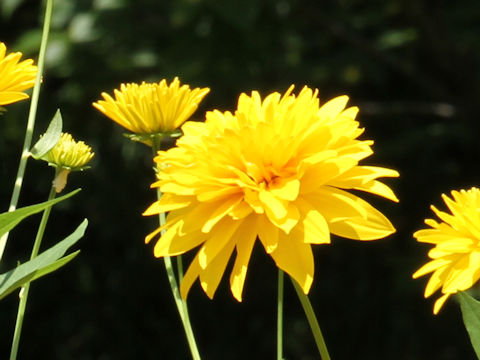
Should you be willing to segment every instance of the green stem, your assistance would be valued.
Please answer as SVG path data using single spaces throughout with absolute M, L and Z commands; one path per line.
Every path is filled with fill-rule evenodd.
M 20 294 L 20 298 L 16 321 L 15 329 L 12 344 L 10 356 L 10 360 L 16 360 L 19 346 L 25 311 L 27 303 L 30 286 L 30 284 L 28 281 L 21 289 Z M 33 260 L 38 254 L 48 219 L 51 211 L 51 206 L 44 210 L 39 227 L 37 233 L 34 244 L 31 254 L 30 260 Z M 55 188 L 52 186 L 49 193 L 48 200 L 54 199 L 56 194 Z M 59 171 L 55 171 L 55 178 L 58 172 Z
M 283 309 L 284 287 L 284 272 L 278 268 L 278 287 L 277 310 L 277 360 L 283 360 Z
M 32 95 L 31 100 L 29 113 L 25 135 L 23 148 L 19 164 L 15 183 L 8 211 L 14 211 L 17 206 L 20 193 L 23 182 L 27 160 L 29 156 L 29 150 L 31 145 L 37 110 L 40 91 L 41 80 L 43 74 L 45 55 L 47 45 L 51 19 L 53 8 L 53 0 L 47 0 L 43 28 L 42 36 L 37 67 L 37 73 Z M 9 234 L 7 231 L 0 239 L 0 260 L 1 262 Z
M 312 306 L 308 297 L 303 291 L 296 281 L 292 277 L 291 279 L 293 284 L 296 291 L 298 297 L 301 303 L 308 321 L 318 349 L 322 360 L 331 360 L 320 328 Z
M 200 360 L 201 358 L 198 350 L 190 320 L 186 301 L 181 298 L 177 281 L 173 268 L 171 258 L 169 256 L 164 257 L 164 261 L 171 289 L 184 329 L 193 360 Z M 161 138 L 155 138 L 152 147 L 153 154 L 155 157 L 157 152 L 160 148 L 161 142 Z M 177 264 L 179 271 L 180 282 L 183 276 L 183 272 L 181 259 L 177 259 Z M 164 225 L 166 221 L 165 213 L 161 213 L 159 216 L 159 221 L 160 227 Z M 157 188 L 157 199 L 160 200 L 162 195 L 161 191 Z M 162 236 L 165 232 L 164 230 L 161 232 Z
M 176 257 L 177 263 L 177 269 L 179 282 L 181 282 L 183 278 L 183 264 L 182 257 L 183 256 L 179 255 Z

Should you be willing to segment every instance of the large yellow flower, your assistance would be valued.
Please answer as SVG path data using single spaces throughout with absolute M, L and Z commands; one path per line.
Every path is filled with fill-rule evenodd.
M 356 107 L 345 108 L 348 96 L 340 96 L 319 107 L 317 92 L 305 87 L 298 96 L 292 95 L 293 85 L 283 96 L 274 92 L 263 100 L 256 91 L 250 96 L 241 93 L 236 113 L 214 111 L 207 113 L 205 123 L 187 122 L 182 127 L 184 134 L 177 142 L 177 146 L 167 151 L 160 151 L 155 159 L 159 167 L 159 180 L 151 187 L 159 187 L 163 194 L 161 200 L 150 206 L 144 214 L 149 215 L 167 212 L 166 232 L 155 245 L 154 254 L 158 257 L 178 255 L 196 247 L 201 247 L 181 282 L 181 294 L 185 298 L 194 281 L 200 277 L 201 287 L 212 298 L 234 249 L 236 256 L 230 278 L 231 291 L 236 299 L 240 302 L 249 260 L 257 236 L 268 254 L 272 257 L 278 267 L 293 277 L 307 294 L 313 281 L 314 267 L 311 244 L 326 244 L 330 242 L 330 233 L 357 240 L 369 240 L 382 238 L 396 231 L 388 219 L 366 202 L 345 190 L 353 189 L 367 191 L 398 202 L 390 188 L 375 179 L 379 177 L 397 177 L 398 172 L 386 168 L 358 165 L 359 161 L 371 155 L 373 141 L 356 139 L 363 131 L 354 119 L 358 111 Z M 145 238 L 147 243 L 160 232 L 160 228 Z
M 29 59 L 19 62 L 22 55 L 20 52 L 16 52 L 6 55 L 6 47 L 4 43 L 0 41 L 0 105 L 6 105 L 29 98 L 29 96 L 22 91 L 33 87 L 38 68 L 33 64 L 33 60 Z
M 426 264 L 413 274 L 413 278 L 417 278 L 426 274 L 433 272 L 427 284 L 424 296 L 428 297 L 441 288 L 442 296 L 435 302 L 433 314 L 437 314 L 450 295 L 470 288 L 480 279 L 480 190 L 476 187 L 469 190 L 451 191 L 452 199 L 442 193 L 443 199 L 451 213 L 442 212 L 432 205 L 431 208 L 442 222 L 426 218 L 425 223 L 432 228 L 420 230 L 414 233 L 414 237 L 420 242 L 435 244 L 434 248 L 429 251 L 428 255 L 432 260 Z
M 205 95 L 209 92 L 209 88 L 196 88 L 191 91 L 188 85 L 181 85 L 177 76 L 169 86 L 164 78 L 158 83 L 147 83 L 143 82 L 139 85 L 134 83 L 121 84 L 120 90 L 114 90 L 115 99 L 105 92 L 101 93 L 104 99 L 92 104 L 101 112 L 122 126 L 135 134 L 142 135 L 147 135 L 170 132 L 180 127 L 195 111 Z

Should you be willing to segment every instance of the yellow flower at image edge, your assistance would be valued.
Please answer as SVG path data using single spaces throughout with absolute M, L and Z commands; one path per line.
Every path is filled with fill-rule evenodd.
M 54 181 L 53 184 L 57 192 L 61 192 L 66 184 L 68 174 L 72 171 L 81 171 L 88 168 L 87 164 L 89 163 L 94 156 L 90 146 L 86 145 L 83 141 L 75 141 L 70 133 L 62 133 L 58 142 L 51 150 L 46 153 L 42 159 L 48 162 L 52 166 L 57 168 L 57 176 Z
M 33 60 L 29 59 L 19 62 L 22 55 L 20 52 L 16 52 L 6 55 L 6 47 L 4 43 L 0 42 L 0 105 L 6 105 L 26 99 L 30 97 L 22 91 L 33 87 L 38 68 L 33 64 Z
M 99 111 L 125 128 L 135 134 L 146 135 L 171 132 L 180 127 L 195 111 L 205 95 L 209 92 L 209 88 L 196 88 L 191 91 L 188 85 L 180 85 L 179 79 L 175 78 L 168 86 L 165 79 L 157 83 L 147 83 L 143 82 L 139 85 L 134 83 L 121 84 L 120 90 L 114 90 L 115 99 L 106 93 L 101 93 L 104 99 L 92 104 Z
M 167 151 L 160 151 L 155 159 L 160 169 L 157 182 L 151 187 L 159 187 L 163 195 L 161 200 L 151 205 L 143 215 L 150 215 L 168 212 L 165 226 L 146 236 L 146 242 L 157 236 L 162 229 L 166 230 L 154 247 L 155 257 L 176 256 L 199 246 L 197 254 L 190 265 L 181 284 L 181 294 L 185 299 L 194 281 L 199 278 L 202 287 L 209 297 L 213 297 L 230 258 L 235 251 L 236 256 L 230 278 L 231 291 L 238 301 L 242 301 L 242 293 L 250 256 L 257 237 L 278 266 L 297 281 L 305 293 L 309 292 L 314 276 L 314 263 L 311 244 L 330 244 L 330 233 L 356 240 L 370 240 L 382 238 L 396 231 L 388 219 L 366 202 L 345 190 L 356 189 L 379 195 L 394 201 L 398 201 L 391 189 L 376 179 L 380 177 L 395 177 L 399 174 L 394 170 L 371 166 L 358 166 L 359 161 L 371 155 L 373 141 L 356 139 L 363 132 L 355 118 L 358 111 L 356 107 L 345 108 L 348 96 L 339 96 L 320 107 L 317 93 L 306 87 L 296 96 L 292 94 L 293 86 L 282 96 L 278 93 L 269 94 L 263 101 L 256 91 L 250 96 L 241 93 L 236 112 L 207 112 L 205 123 L 187 122 L 182 126 L 183 136 L 177 140 L 177 146 Z
M 418 242 L 423 242 L 435 245 L 435 247 L 429 251 L 428 256 L 432 260 L 423 266 L 413 274 L 413 279 L 433 272 L 427 284 L 424 296 L 428 297 L 441 288 L 442 296 L 436 300 L 434 307 L 434 314 L 437 314 L 450 295 L 469 289 L 480 279 L 480 190 L 474 187 L 469 190 L 451 191 L 453 199 L 443 194 L 442 197 L 451 214 L 438 210 L 435 206 L 431 206 L 432 211 L 437 215 L 441 222 L 431 219 L 426 219 L 424 223 L 432 228 L 416 231 L 414 235 Z

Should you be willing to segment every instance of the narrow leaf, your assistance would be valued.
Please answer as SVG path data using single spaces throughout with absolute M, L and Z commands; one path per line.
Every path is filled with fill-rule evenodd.
M 52 206 L 57 203 L 62 201 L 78 193 L 82 189 L 77 189 L 63 196 L 56 198 L 52 200 L 37 204 L 17 209 L 11 212 L 7 212 L 0 214 L 0 236 L 8 232 L 16 226 L 20 222 L 27 217 L 36 213 L 40 212 L 46 208 Z
M 64 257 L 62 257 L 68 249 L 84 235 L 88 222 L 86 218 L 77 228 L 73 233 L 63 240 L 47 250 L 43 252 L 35 258 L 5 273 L 0 275 L 0 300 L 11 292 L 27 283 L 56 270 L 71 261 L 80 251 L 77 251 Z
M 465 292 L 459 292 L 457 295 L 460 301 L 460 305 L 462 313 L 463 320 L 471 341 L 473 347 L 478 358 L 480 359 L 480 302 L 469 295 Z
M 38 159 L 43 156 L 58 143 L 61 135 L 63 123 L 61 113 L 58 108 L 48 127 L 46 132 L 43 135 L 32 148 L 30 152 L 33 158 Z

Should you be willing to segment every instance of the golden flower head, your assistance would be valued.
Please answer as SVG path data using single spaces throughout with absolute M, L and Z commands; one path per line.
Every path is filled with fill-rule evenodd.
M 19 62 L 22 55 L 20 52 L 16 52 L 6 55 L 6 47 L 4 43 L 0 41 L 0 105 L 6 105 L 29 98 L 29 96 L 22 91 L 33 87 L 38 68 L 33 64 L 33 60 L 29 59 Z
M 179 80 L 176 76 L 169 86 L 164 78 L 158 83 L 147 83 L 143 82 L 139 85 L 134 83 L 121 84 L 120 90 L 114 90 L 115 99 L 105 92 L 101 93 L 104 99 L 92 104 L 101 112 L 125 128 L 138 136 L 132 138 L 150 144 L 149 136 L 173 132 L 181 126 L 195 111 L 205 95 L 209 92 L 210 88 L 196 88 L 191 91 L 188 85 L 181 85 Z
M 480 190 L 474 187 L 469 190 L 451 191 L 452 199 L 442 193 L 442 197 L 451 214 L 438 210 L 435 206 L 431 206 L 432 211 L 437 215 L 441 222 L 431 219 L 426 219 L 424 223 L 432 228 L 419 230 L 412 235 L 419 241 L 432 244 L 436 246 L 429 251 L 428 255 L 431 260 L 413 274 L 413 279 L 433 272 L 427 284 L 424 295 L 428 297 L 441 288 L 442 296 L 436 300 L 433 313 L 437 314 L 450 295 L 470 288 L 480 279 Z
M 87 169 L 87 165 L 94 156 L 90 146 L 86 145 L 83 141 L 75 141 L 70 133 L 62 133 L 58 143 L 49 151 L 44 155 L 43 160 L 47 161 L 52 166 L 72 171 L 77 171 Z
M 201 246 L 181 283 L 181 294 L 185 298 L 194 281 L 199 278 L 202 287 L 209 297 L 213 297 L 231 255 L 235 250 L 236 256 L 230 278 L 231 291 L 236 299 L 240 301 L 251 253 L 257 237 L 278 267 L 286 272 L 299 283 L 305 293 L 309 292 L 314 277 L 314 263 L 311 244 L 330 244 L 330 233 L 356 240 L 370 240 L 382 238 L 396 231 L 388 219 L 365 201 L 345 190 L 356 189 L 379 195 L 398 202 L 392 190 L 376 179 L 380 177 L 397 177 L 398 172 L 386 168 L 358 165 L 359 161 L 372 154 L 372 141 L 356 139 L 363 132 L 355 118 L 358 111 L 356 107 L 345 108 L 348 96 L 337 97 L 320 107 L 317 92 L 306 87 L 296 96 L 292 94 L 293 86 L 282 96 L 278 93 L 269 94 L 263 101 L 258 93 L 240 95 L 236 112 L 207 112 L 205 123 L 188 122 L 183 125 L 184 136 L 177 140 L 177 146 L 167 151 L 160 151 L 155 159 L 159 165 L 158 181 L 151 187 L 159 187 L 163 195 L 161 200 L 151 205 L 143 215 L 150 215 L 168 212 L 166 224 L 146 237 L 147 243 L 162 230 L 166 230 L 155 245 L 154 253 L 157 257 L 178 255 L 196 247 Z

